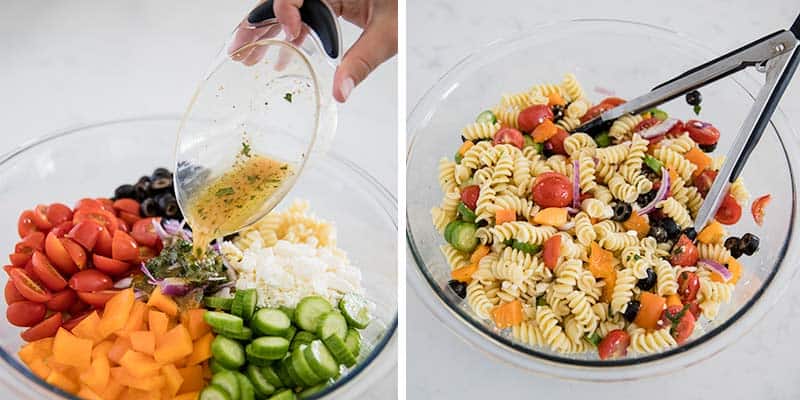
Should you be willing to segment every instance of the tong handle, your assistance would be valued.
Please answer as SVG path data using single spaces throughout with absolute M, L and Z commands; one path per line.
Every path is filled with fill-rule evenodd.
M 313 30 L 319 38 L 327 55 L 334 59 L 338 58 L 340 50 L 339 46 L 340 40 L 336 23 L 336 17 L 328 6 L 321 0 L 304 0 L 302 5 L 299 9 L 301 20 Z M 267 0 L 252 10 L 248 15 L 247 19 L 249 24 L 256 25 L 276 18 L 273 7 L 274 5 L 274 0 Z

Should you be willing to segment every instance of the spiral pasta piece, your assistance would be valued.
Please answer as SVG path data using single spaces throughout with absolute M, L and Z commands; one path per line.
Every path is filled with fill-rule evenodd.
M 441 251 L 451 268 L 451 270 L 460 268 L 469 265 L 469 255 L 465 253 L 459 251 L 450 245 L 446 244 L 439 247 Z
M 658 148 L 653 151 L 653 156 L 663 163 L 666 167 L 673 169 L 680 177 L 686 181 L 688 181 L 697 167 L 686 159 L 680 154 L 667 148 Z
M 656 207 L 662 209 L 663 213 L 671 218 L 682 228 L 686 228 L 692 226 L 692 220 L 688 210 L 672 197 L 657 203 Z
M 488 296 L 483 284 L 476 280 L 473 280 L 467 287 L 465 300 L 478 317 L 482 319 L 490 319 L 490 312 L 494 305 Z
M 680 154 L 684 154 L 690 151 L 696 145 L 694 141 L 690 138 L 688 133 L 683 133 L 680 137 L 674 138 L 669 141 L 668 149 Z
M 455 170 L 456 164 L 449 159 L 444 157 L 440 159 L 438 167 L 438 178 L 441 189 L 445 193 L 453 192 L 458 190 L 458 187 L 455 181 Z
M 535 214 L 539 212 L 539 207 L 534 204 L 533 201 L 517 196 L 502 195 L 496 198 L 494 203 L 497 209 L 514 210 L 517 215 L 527 218 L 534 216 Z
M 634 129 L 639 123 L 643 121 L 643 117 L 637 114 L 633 115 L 629 114 L 619 118 L 614 122 L 609 130 L 609 136 L 617 140 L 618 143 L 628 139 L 632 134 Z
M 617 164 L 623 162 L 626 158 L 628 154 L 630 147 L 630 142 L 626 142 L 602 148 L 598 148 L 595 153 L 598 160 L 606 164 Z
M 511 127 L 515 129 L 519 129 L 518 119 L 521 109 L 515 106 L 504 105 L 500 105 L 493 110 L 496 117 L 503 125 Z
M 585 155 L 580 157 L 578 161 L 579 173 L 579 182 L 581 193 L 588 193 L 592 191 L 597 185 L 595 181 L 595 173 L 594 162 L 592 158 Z
M 676 341 L 670 334 L 668 329 L 661 329 L 649 333 L 643 329 L 640 328 L 633 331 L 631 335 L 631 341 L 629 346 L 629 350 L 642 354 L 661 352 L 677 345 Z
M 522 242 L 541 245 L 549 238 L 556 233 L 557 229 L 547 226 L 536 226 L 528 222 L 520 221 L 514 221 L 495 226 L 491 228 L 494 238 L 494 242 L 503 242 L 510 239 L 514 239 Z
M 461 132 L 462 137 L 467 140 L 475 141 L 488 139 L 492 139 L 496 133 L 501 127 L 499 123 L 481 122 L 474 122 L 464 127 Z
M 731 257 L 731 252 L 720 243 L 712 244 L 702 243 L 698 243 L 697 247 L 699 259 L 706 259 L 710 260 L 715 261 L 721 264 L 726 264 Z
M 624 269 L 617 272 L 617 279 L 612 294 L 610 306 L 611 311 L 615 313 L 620 313 L 624 312 L 626 306 L 633 296 L 633 290 L 637 280 L 633 273 L 633 271 L 629 269 Z
M 585 93 L 583 89 L 577 79 L 575 75 L 571 73 L 567 73 L 564 77 L 562 84 L 562 88 L 571 101 L 575 101 L 581 99 L 585 97 Z
M 547 306 L 538 306 L 536 314 L 536 322 L 542 334 L 545 341 L 553 350 L 560 351 L 565 351 L 569 349 L 569 341 L 559 324 L 558 320 L 552 309 Z
M 537 322 L 533 321 L 534 322 L 523 322 L 512 327 L 512 338 L 520 342 L 530 346 L 545 346 L 547 343 Z
M 574 132 L 577 128 L 581 126 L 581 122 L 580 119 L 568 117 L 569 116 L 564 116 L 563 118 L 559 119 L 554 123 L 561 128 L 568 132 Z
M 639 192 L 638 187 L 628 184 L 621 175 L 615 174 L 608 183 L 608 187 L 612 195 L 616 198 L 627 203 L 633 203 L 639 197 Z
M 581 211 L 574 217 L 575 225 L 575 230 L 576 236 L 579 242 L 584 246 L 589 246 L 591 242 L 595 240 L 597 235 L 593 228 L 589 215 L 585 212 Z
M 587 134 L 578 132 L 567 137 L 564 141 L 564 149 L 570 157 L 576 158 L 579 152 L 590 156 L 594 156 L 597 145 L 593 138 Z

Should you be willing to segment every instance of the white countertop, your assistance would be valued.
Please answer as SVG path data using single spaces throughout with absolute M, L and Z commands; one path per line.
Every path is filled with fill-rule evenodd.
M 63 129 L 100 121 L 156 114 L 182 114 L 197 83 L 224 41 L 255 2 L 250 0 L 222 1 L 201 0 L 163 1 L 79 1 L 59 2 L 36 0 L 3 1 L 0 13 L 0 48 L 4 49 L 0 69 L 0 86 L 6 99 L 0 111 L 3 128 L 0 134 L 0 154 L 39 136 Z M 396 121 L 396 60 L 382 67 L 354 92 L 349 102 L 339 108 L 339 127 L 334 148 L 370 172 L 392 192 L 396 194 Z M 363 398 L 383 399 L 396 397 L 396 373 L 391 373 Z M 358 29 L 344 23 L 343 33 L 346 46 L 357 38 Z M 7 398 L 3 392 L 0 387 L 0 398 Z
M 535 375 L 497 361 L 472 348 L 435 319 L 409 288 L 408 294 L 407 321 L 407 399 L 482 399 L 489 398 L 592 399 L 800 399 L 799 365 L 800 348 L 797 344 L 800 322 L 800 280 L 795 280 L 783 298 L 753 330 L 730 347 L 707 361 L 670 375 L 633 382 L 600 384 L 576 383 Z M 410 110 L 428 88 L 444 73 L 478 46 L 495 39 L 514 36 L 536 25 L 557 20 L 586 17 L 628 19 L 669 27 L 697 38 L 706 38 L 709 46 L 720 51 L 735 48 L 760 36 L 790 25 L 800 10 L 796 0 L 751 1 L 747 0 L 665 1 L 658 2 L 609 0 L 599 1 L 484 1 L 408 0 L 408 106 Z M 800 86 L 796 78 L 780 105 L 793 121 L 800 121 Z

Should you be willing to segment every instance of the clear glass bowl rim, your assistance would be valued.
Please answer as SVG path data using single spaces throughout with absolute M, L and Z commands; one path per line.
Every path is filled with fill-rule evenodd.
M 6 163 L 18 156 L 34 149 L 39 145 L 91 129 L 121 124 L 143 122 L 171 122 L 180 123 L 182 115 L 170 114 L 157 115 L 117 119 L 82 125 L 73 128 L 61 130 L 40 137 L 27 142 L 0 156 L 0 168 L 4 167 Z M 335 395 L 337 391 L 344 388 L 348 383 L 355 380 L 377 358 L 383 353 L 389 343 L 395 336 L 398 325 L 398 314 L 396 309 L 394 315 L 387 325 L 387 331 L 375 345 L 371 353 L 344 376 L 336 381 L 321 392 L 308 397 L 309 400 L 320 399 Z M 355 173 L 370 184 L 380 204 L 397 230 L 397 201 L 390 191 L 364 169 L 346 158 L 333 152 L 327 152 L 326 158 Z M 79 400 L 79 398 L 49 384 L 34 374 L 11 354 L 0 348 L 0 358 L 22 375 L 43 389 L 64 398 Z
M 720 351 L 756 324 L 760 318 L 747 313 L 758 305 L 766 311 L 774 304 L 796 274 L 796 269 L 787 273 L 791 276 L 777 290 L 769 305 L 762 300 L 767 289 L 776 289 L 774 279 L 778 272 L 789 268 L 786 256 L 790 249 L 796 253 L 797 244 L 791 240 L 795 225 L 790 223 L 788 239 L 781 249 L 780 260 L 754 296 L 726 321 L 688 344 L 662 352 L 632 359 L 588 360 L 573 359 L 544 353 L 514 342 L 487 329 L 445 296 L 440 287 L 429 272 L 415 243 L 410 220 L 407 216 L 406 236 L 409 254 L 415 265 L 414 272 L 409 271 L 407 281 L 431 312 L 452 331 L 490 356 L 522 368 L 557 377 L 580 380 L 627 380 L 645 376 L 665 374 L 682 367 L 696 363 Z M 446 96 L 449 89 L 458 83 L 457 76 L 474 63 L 480 63 L 480 56 L 489 50 L 499 52 L 542 31 L 556 27 L 588 25 L 603 25 L 607 28 L 616 25 L 627 25 L 641 30 L 640 34 L 652 33 L 669 36 L 671 40 L 680 40 L 692 50 L 703 50 L 713 55 L 713 51 L 680 32 L 657 25 L 620 19 L 594 18 L 581 18 L 540 25 L 509 38 L 494 40 L 478 48 L 459 61 L 435 82 L 413 107 L 408 117 L 408 131 L 411 135 L 406 158 L 411 161 L 418 130 L 430 117 L 428 106 L 437 104 L 436 94 Z M 792 160 L 797 137 L 782 110 L 777 108 L 769 124 L 778 134 L 785 156 L 789 161 L 789 172 L 792 179 L 792 220 L 797 222 L 797 175 Z M 755 81 L 748 72 L 731 78 L 752 98 Z M 642 364 L 658 365 L 664 369 L 643 369 Z M 746 326 L 731 334 L 737 322 Z M 710 341 L 716 346 L 700 346 Z M 697 351 L 711 347 L 711 352 Z M 673 361 L 668 365 L 663 365 L 665 361 Z M 750 317 L 746 325 L 743 319 Z

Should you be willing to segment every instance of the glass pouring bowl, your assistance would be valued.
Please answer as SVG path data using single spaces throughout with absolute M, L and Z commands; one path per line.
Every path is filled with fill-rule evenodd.
M 39 204 L 58 202 L 73 204 L 82 197 L 109 197 L 120 184 L 134 181 L 155 167 L 172 165 L 175 143 L 174 138 L 180 119 L 171 116 L 115 121 L 87 126 L 51 135 L 25 145 L 0 159 L 0 245 L 10 253 L 19 239 L 16 232 L 17 219 L 21 211 Z M 330 154 L 326 157 L 318 157 L 308 165 L 302 177 L 284 201 L 285 205 L 298 198 L 309 200 L 313 213 L 335 224 L 338 230 L 338 246 L 347 252 L 352 263 L 361 268 L 367 297 L 376 303 L 375 319 L 362 334 L 364 340 L 358 364 L 313 399 L 357 396 L 396 366 L 397 288 L 396 253 L 396 201 L 390 193 L 365 171 L 343 158 Z M 19 335 L 22 329 L 11 325 L 3 318 L 0 325 L 0 380 L 13 398 L 75 398 L 34 376 L 16 355 L 23 342 Z M 2 300 L 0 307 L 5 316 L 6 303 Z M 7 282 L 7 275 L 2 273 L 2 286 Z
M 781 110 L 777 111 L 743 173 L 745 184 L 754 197 L 770 192 L 772 198 L 763 227 L 755 226 L 747 207 L 740 222 L 728 230 L 733 236 L 752 231 L 762 239 L 760 249 L 754 256 L 741 258 L 745 270 L 728 305 L 723 306 L 714 322 L 701 320 L 692 338 L 684 345 L 662 353 L 638 356 L 630 354 L 624 359 L 600 360 L 593 351 L 585 354 L 561 354 L 547 349 L 530 347 L 512 339 L 509 330 L 499 330 L 476 316 L 465 302 L 449 290 L 450 268 L 438 247 L 445 241 L 433 227 L 429 210 L 439 204 L 443 195 L 438 183 L 437 164 L 440 157 L 450 157 L 461 144 L 458 130 L 475 119 L 478 113 L 495 105 L 503 93 L 517 93 L 541 82 L 560 82 L 565 73 L 574 72 L 592 101 L 597 102 L 608 94 L 610 87 L 618 97 L 632 98 L 651 89 L 655 85 L 711 58 L 716 55 L 677 32 L 639 23 L 611 20 L 579 20 L 548 25 L 517 39 L 494 42 L 461 61 L 432 87 L 414 108 L 409 118 L 410 142 L 407 165 L 407 238 L 411 255 L 417 266 L 408 272 L 408 283 L 438 319 L 469 343 L 496 358 L 534 372 L 576 380 L 624 380 L 667 373 L 707 358 L 729 345 L 758 322 L 786 288 L 797 271 L 790 263 L 800 251 L 793 227 L 798 221 L 796 202 L 798 158 L 797 139 Z M 724 155 L 752 104 L 760 83 L 747 73 L 717 82 L 703 89 L 703 110 L 698 118 L 712 122 L 723 133 L 715 155 Z M 660 107 L 678 118 L 692 119 L 691 108 L 681 98 Z

